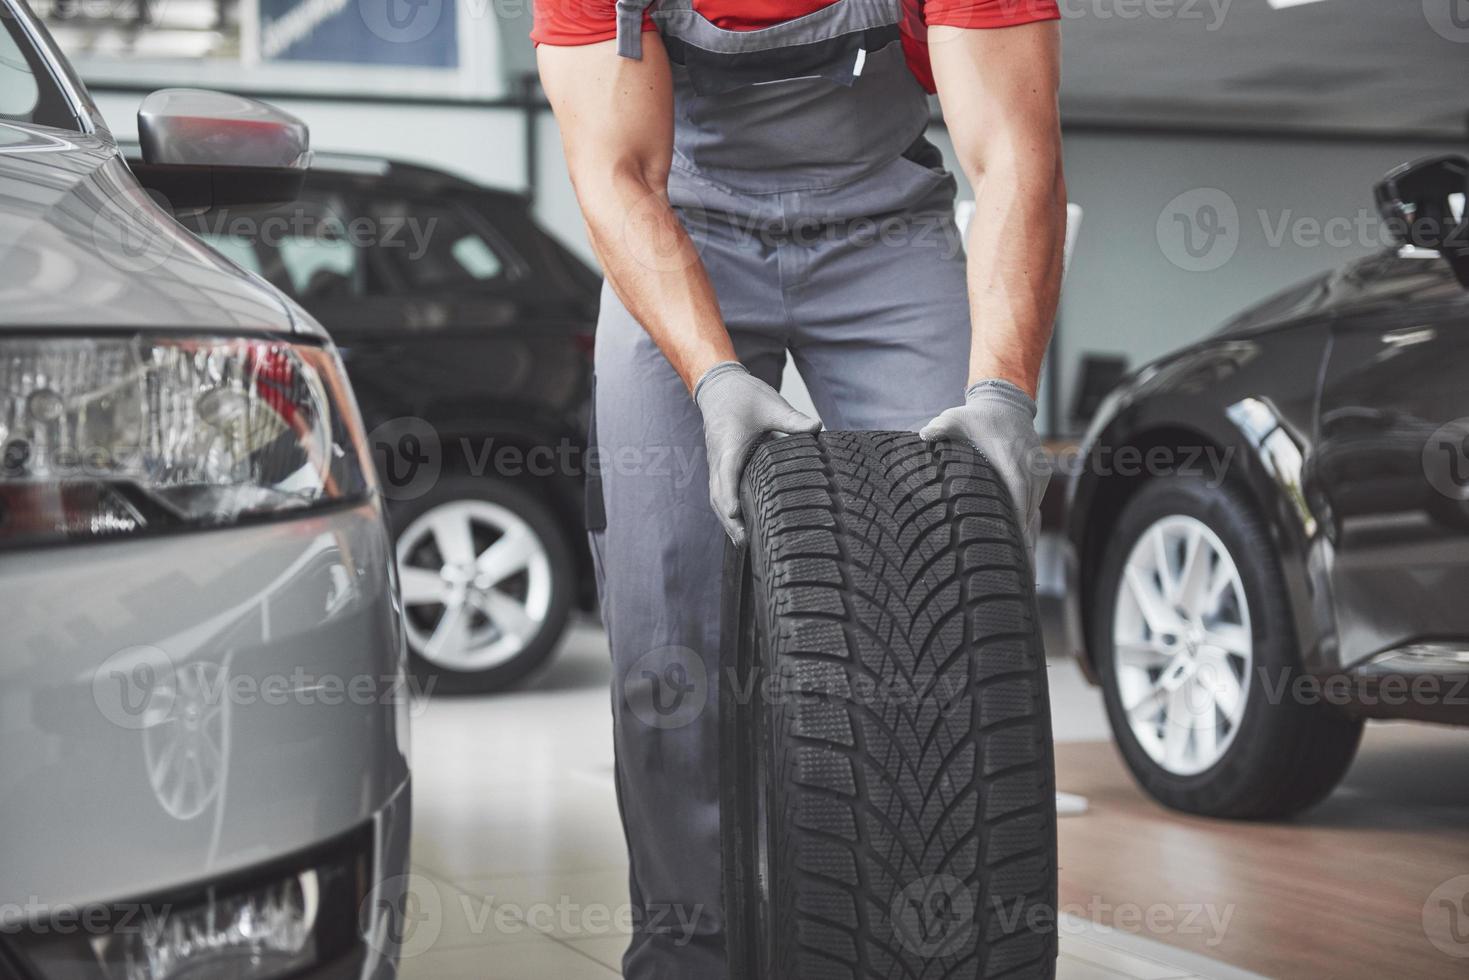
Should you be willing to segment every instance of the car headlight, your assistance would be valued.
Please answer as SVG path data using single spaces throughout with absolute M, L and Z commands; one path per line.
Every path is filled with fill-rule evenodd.
M 0 547 L 57 540 L 101 538 L 194 526 L 219 526 L 364 497 L 374 486 L 361 428 L 339 359 L 330 348 L 271 339 L 142 335 L 84 337 L 0 337 Z

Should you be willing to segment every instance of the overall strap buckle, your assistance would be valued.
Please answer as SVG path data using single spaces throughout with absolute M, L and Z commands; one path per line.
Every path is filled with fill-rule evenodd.
M 616 0 L 616 25 L 617 53 L 620 57 L 641 60 L 642 54 L 642 25 L 644 11 L 657 0 Z

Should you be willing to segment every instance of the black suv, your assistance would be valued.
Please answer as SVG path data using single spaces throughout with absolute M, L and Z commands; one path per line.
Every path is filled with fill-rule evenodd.
M 1310 805 L 1330 792 L 1353 758 L 1365 719 L 1390 717 L 1469 725 L 1469 383 L 1469 223 L 1464 214 L 1469 160 L 1444 156 L 1399 169 L 1378 185 L 1378 203 L 1399 247 L 1301 284 L 1246 312 L 1207 339 L 1142 367 L 1107 397 L 1082 445 L 1068 519 L 1070 635 L 1086 671 L 1102 685 L 1114 735 L 1137 781 L 1161 802 L 1187 811 L 1230 817 L 1280 816 Z
M 591 351 L 601 278 L 534 222 L 526 197 L 480 186 L 431 168 L 361 157 L 318 155 L 295 204 L 268 212 L 212 213 L 186 223 L 209 244 L 288 293 L 325 325 L 342 352 L 370 434 L 369 440 L 390 504 L 409 644 L 415 665 L 442 692 L 481 692 L 505 687 L 544 661 L 555 647 L 573 606 L 591 607 L 593 592 L 590 560 L 582 537 L 584 464 L 591 385 Z

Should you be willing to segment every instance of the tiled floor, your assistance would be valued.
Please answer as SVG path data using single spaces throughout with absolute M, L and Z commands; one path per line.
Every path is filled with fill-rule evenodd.
M 415 775 L 413 921 L 405 935 L 404 980 L 606 980 L 616 976 L 626 934 L 625 851 L 613 792 L 605 637 L 594 625 L 578 625 L 554 665 L 525 690 L 492 698 L 435 700 L 415 707 L 412 750 Z M 1205 975 L 1221 980 L 1236 980 L 1240 973 L 1125 934 L 1108 933 L 1078 919 L 1066 919 L 1061 927 L 1061 980 L 1157 980 Z M 1052 669 L 1053 712 L 1058 739 L 1081 740 L 1107 737 L 1100 705 L 1069 662 Z

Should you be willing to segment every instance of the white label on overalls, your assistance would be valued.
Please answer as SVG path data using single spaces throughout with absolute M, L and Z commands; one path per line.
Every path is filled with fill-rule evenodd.
M 859 77 L 862 73 L 865 64 L 866 54 L 865 48 L 859 48 L 857 53 L 853 70 L 853 77 Z

